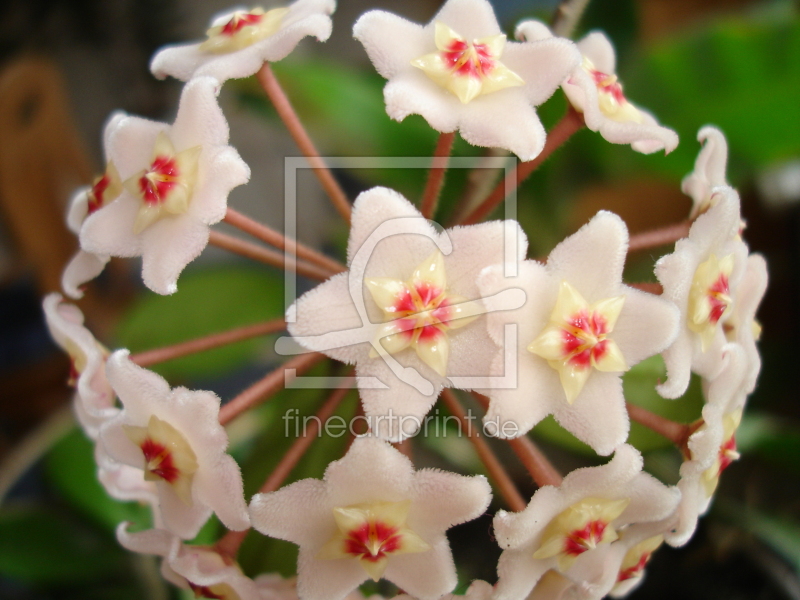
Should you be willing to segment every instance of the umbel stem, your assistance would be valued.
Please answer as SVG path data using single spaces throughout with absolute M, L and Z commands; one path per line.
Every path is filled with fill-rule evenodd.
M 311 139 L 308 135 L 289 100 L 273 72 L 269 63 L 265 63 L 255 76 L 271 100 L 278 114 L 283 121 L 301 151 L 308 160 L 314 172 L 335 208 L 349 225 L 351 213 L 351 205 L 346 195 L 319 154 Z

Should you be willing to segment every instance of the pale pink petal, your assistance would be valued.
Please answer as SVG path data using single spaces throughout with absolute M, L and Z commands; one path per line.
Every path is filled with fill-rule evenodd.
M 498 563 L 498 582 L 493 600 L 514 600 L 525 599 L 540 579 L 551 566 L 548 561 L 537 560 L 532 557 L 533 551 L 526 550 L 506 550 L 502 553 Z
M 545 417 L 556 410 L 560 401 L 566 404 L 558 375 L 546 362 L 526 351 L 524 340 L 520 340 L 521 349 L 511 345 L 504 350 L 509 359 L 498 353 L 492 368 L 492 373 L 496 376 L 503 375 L 504 363 L 508 360 L 517 361 L 517 381 L 512 389 L 494 389 L 490 390 L 490 407 L 484 418 L 484 427 L 487 432 L 502 438 L 519 436 L 528 432 Z
M 200 159 L 204 175 L 203 184 L 197 186 L 192 196 L 188 212 L 204 224 L 211 225 L 219 222 L 224 218 L 227 210 L 227 198 L 230 192 L 237 186 L 246 184 L 250 177 L 250 168 L 243 161 L 236 150 L 228 145 L 204 151 Z
M 712 126 L 704 126 L 698 133 L 697 139 L 703 144 L 702 148 L 696 159 L 694 170 L 682 180 L 682 191 L 693 199 L 692 217 L 696 215 L 709 199 L 713 188 L 717 186 L 728 185 L 726 175 L 728 151 L 726 139 L 720 130 Z
M 621 378 L 617 374 L 594 371 L 589 377 L 583 389 L 572 405 L 568 404 L 562 390 L 559 402 L 553 403 L 552 412 L 558 423 L 579 439 L 589 445 L 599 454 L 603 456 L 609 455 L 627 439 L 630 424 L 623 394 Z
M 761 367 L 761 360 L 753 330 L 752 324 L 761 301 L 766 291 L 768 276 L 766 262 L 763 256 L 756 254 L 751 254 L 748 258 L 746 267 L 734 307 L 734 314 L 737 321 L 736 336 L 736 341 L 741 344 L 747 356 L 747 362 L 746 366 L 747 374 L 744 385 L 745 389 L 748 393 L 754 390 Z
M 680 312 L 674 304 L 654 295 L 623 285 L 626 298 L 620 315 L 614 328 L 612 336 L 622 351 L 628 365 L 631 366 L 648 357 L 659 353 L 671 345 L 677 336 L 680 317 Z
M 169 125 L 126 114 L 118 114 L 109 123 L 106 128 L 106 140 L 105 148 L 107 160 L 112 161 L 116 166 L 122 181 L 138 173 L 145 168 L 151 159 L 156 138 L 161 131 L 169 132 Z
M 357 561 L 348 559 L 320 559 L 316 558 L 317 549 L 309 549 L 301 546 L 298 558 L 298 576 L 297 585 L 299 597 L 305 600 L 340 600 L 362 583 L 369 578 L 367 573 Z
M 515 29 L 515 38 L 521 41 L 529 41 L 527 42 L 546 40 L 554 37 L 548 26 L 541 22 L 536 20 L 526 20 L 519 23 Z
M 363 14 L 353 26 L 353 35 L 364 47 L 376 70 L 386 79 L 390 79 L 407 70 L 411 61 L 435 50 L 433 38 L 423 26 L 409 21 L 389 12 L 378 10 L 372 10 Z
M 627 253 L 628 233 L 624 222 L 615 214 L 605 211 L 601 211 L 576 233 L 563 240 L 550 254 L 547 263 L 547 269 L 554 278 L 567 281 L 576 288 L 589 303 L 619 295 L 623 267 Z
M 142 232 L 142 275 L 145 285 L 157 293 L 165 295 L 177 292 L 177 279 L 188 263 L 201 254 L 208 242 L 210 230 L 207 225 L 190 218 L 181 218 L 181 216 L 167 216 L 156 222 Z
M 66 294 L 72 298 L 79 299 L 83 297 L 83 291 L 80 287 L 97 277 L 111 258 L 94 254 L 79 250 L 67 265 L 62 275 L 61 283 Z
M 414 479 L 415 499 L 425 510 L 415 510 L 409 513 L 409 525 L 412 530 L 424 530 L 443 532 L 453 526 L 476 518 L 485 512 L 491 499 L 491 489 L 485 477 L 481 476 L 466 477 L 452 473 L 429 469 L 418 470 Z
M 88 195 L 91 189 L 91 186 L 83 186 L 74 192 L 70 202 L 67 214 L 67 226 L 74 234 L 79 234 L 81 226 L 88 213 Z
M 508 88 L 480 96 L 462 106 L 459 127 L 462 137 L 470 144 L 483 147 L 499 147 L 507 149 L 517 155 L 521 161 L 529 161 L 538 156 L 544 146 L 546 135 L 544 128 L 529 100 L 515 88 Z M 514 120 L 508 117 L 514 114 Z
M 409 459 L 382 440 L 371 437 L 356 438 L 345 457 L 329 464 L 324 477 L 330 491 L 329 496 L 331 506 L 346 506 L 363 502 L 379 501 L 398 502 L 408 499 L 412 496 L 415 478 L 413 465 Z
M 424 393 L 412 385 L 399 379 L 382 358 L 378 357 L 359 362 L 356 371 L 359 381 L 359 390 L 365 414 L 369 419 L 375 433 L 382 438 L 391 441 L 399 441 L 415 434 L 423 423 L 424 418 L 435 402 L 446 381 L 418 358 L 415 352 L 408 350 L 393 357 L 404 368 L 416 371 L 415 380 L 421 378 L 430 390 L 429 394 Z M 373 383 L 376 379 L 381 384 L 387 387 L 378 389 Z
M 429 540 L 432 549 L 425 552 L 393 556 L 386 569 L 385 578 L 390 581 L 409 594 L 421 600 L 436 600 L 446 593 L 451 592 L 458 582 L 455 566 L 447 539 L 441 534 L 437 540 Z
M 438 21 L 446 24 L 467 40 L 471 40 L 494 35 L 501 33 L 491 3 L 487 0 L 448 0 L 434 17 L 431 23 Z
M 391 78 L 384 88 L 384 97 L 387 113 L 394 120 L 401 121 L 411 114 L 420 114 L 432 128 L 442 133 L 454 132 L 459 127 L 461 103 L 456 96 L 444 90 L 418 69 L 411 67 L 409 70 L 402 72 Z
M 300 297 L 287 311 L 288 332 L 306 349 L 324 352 L 333 358 L 351 364 L 360 359 L 366 359 L 369 352 L 369 343 L 374 338 L 373 329 L 368 322 L 363 322 L 350 295 L 350 273 L 346 272 L 334 276 Z M 364 330 L 366 324 L 368 331 Z
M 81 229 L 80 240 L 81 248 L 85 251 L 96 254 L 110 256 L 131 257 L 140 255 L 142 251 L 142 241 L 140 236 L 136 236 L 133 231 L 133 224 L 139 209 L 139 201 L 132 196 L 128 191 L 123 191 L 121 195 L 114 201 L 100 210 L 87 217 Z
M 169 75 L 184 81 L 200 76 L 213 76 L 222 83 L 227 80 L 247 77 L 254 74 L 265 62 L 276 62 L 286 57 L 305 36 L 314 36 L 320 41 L 326 41 L 331 34 L 332 24 L 329 16 L 335 9 L 335 0 L 298 0 L 289 6 L 290 12 L 284 16 L 279 31 L 263 40 L 257 42 L 238 51 L 225 54 L 210 53 L 199 50 L 200 43 L 169 46 L 159 51 L 152 60 L 150 70 L 158 78 L 162 79 Z
M 610 74 L 616 72 L 616 60 L 614 47 L 604 33 L 597 31 L 593 31 L 580 40 L 577 45 L 582 54 L 588 57 L 597 68 L 602 72 Z
M 502 59 L 505 65 L 520 76 L 526 82 L 523 88 L 530 103 L 537 106 L 548 100 L 569 75 L 581 62 L 581 54 L 573 42 L 562 38 L 550 38 L 535 42 L 535 38 L 528 38 L 530 43 L 507 43 Z
M 264 494 L 255 494 L 251 500 L 250 507 L 252 526 L 265 535 L 289 541 L 304 547 L 312 547 L 317 551 L 333 534 L 336 529 L 333 519 L 332 508 L 324 482 L 313 479 L 304 479 L 284 487 L 275 492 Z

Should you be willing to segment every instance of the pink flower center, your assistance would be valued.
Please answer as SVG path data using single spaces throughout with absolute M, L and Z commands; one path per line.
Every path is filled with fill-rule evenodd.
M 563 328 L 563 352 L 566 360 L 572 366 L 582 368 L 589 368 L 594 363 L 599 362 L 606 353 L 608 341 L 606 337 L 609 332 L 606 319 L 602 314 L 595 312 L 580 311 L 569 320 Z
M 164 445 L 154 441 L 148 437 L 142 443 L 140 447 L 144 455 L 148 471 L 169 483 L 174 483 L 180 477 L 180 470 L 175 466 L 171 452 Z
M 490 73 L 495 67 L 495 61 L 490 49 L 486 44 L 476 43 L 470 43 L 464 40 L 457 39 L 450 42 L 447 47 L 441 54 L 444 61 L 453 72 L 462 76 L 468 76 L 481 79 Z
M 261 22 L 264 16 L 263 14 L 259 14 L 236 12 L 232 17 L 222 28 L 219 35 L 233 36 L 246 26 L 255 25 Z
M 402 536 L 397 528 L 376 520 L 377 521 L 368 521 L 347 533 L 344 540 L 345 552 L 353 557 L 372 562 L 376 562 L 401 548 L 402 544 Z
M 572 531 L 566 535 L 564 543 L 564 553 L 571 556 L 577 556 L 595 547 L 601 542 L 605 530 L 608 524 L 602 520 L 591 520 L 581 529 Z
M 604 73 L 595 69 L 588 69 L 589 73 L 592 77 L 597 87 L 599 92 L 611 95 L 618 104 L 621 105 L 627 102 L 622 90 L 622 86 L 617 80 L 616 76 Z
M 142 175 L 139 180 L 139 187 L 144 201 L 147 205 L 156 206 L 165 202 L 167 196 L 173 188 L 177 185 L 180 174 L 178 167 L 176 158 L 162 155 L 158 155 L 151 164 L 149 170 Z
M 711 308 L 708 320 L 711 324 L 715 324 L 721 319 L 727 308 L 730 301 L 730 294 L 728 276 L 721 272 L 716 281 L 712 284 L 708 290 L 708 297 Z
M 637 563 L 630 567 L 620 570 L 617 580 L 618 583 L 635 577 L 639 577 L 644 570 L 651 557 L 652 553 L 650 552 L 645 552 L 640 557 Z
M 398 324 L 403 334 L 409 337 L 417 336 L 419 340 L 428 341 L 438 338 L 447 326 L 448 321 L 452 318 L 449 301 L 444 291 L 427 282 L 415 282 L 411 288 L 407 287 L 400 293 L 394 306 L 394 311 L 398 318 Z
M 104 206 L 106 202 L 105 194 L 111 182 L 111 177 L 107 174 L 105 174 L 97 180 L 92 187 L 88 196 L 88 214 L 92 214 Z
M 719 464 L 718 477 L 726 469 L 737 459 L 739 455 L 736 449 L 735 435 L 732 435 L 727 441 L 722 444 L 719 450 Z

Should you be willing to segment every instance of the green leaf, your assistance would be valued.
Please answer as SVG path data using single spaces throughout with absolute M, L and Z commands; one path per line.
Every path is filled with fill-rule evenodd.
M 163 296 L 147 292 L 143 293 L 121 321 L 117 331 L 117 343 L 135 352 L 170 345 L 233 328 L 282 317 L 284 312 L 283 287 L 281 277 L 275 273 L 262 269 L 237 266 L 221 268 L 187 270 L 179 281 L 179 293 L 171 296 Z M 244 341 L 167 362 L 151 368 L 173 383 L 194 378 L 205 379 L 226 373 L 235 367 L 255 358 L 259 352 L 269 347 L 268 338 L 264 337 Z
M 110 497 L 97 479 L 97 468 L 95 463 L 92 444 L 79 429 L 75 428 L 52 448 L 45 459 L 45 467 L 48 479 L 59 491 L 64 498 L 83 514 L 112 532 L 120 522 L 131 521 L 142 527 L 150 523 L 149 508 L 134 502 L 122 503 Z
M 124 566 L 125 555 L 111 535 L 104 536 L 83 524 L 41 507 L 5 508 L 0 513 L 0 572 L 3 576 L 37 584 L 65 584 L 89 581 L 118 574 Z

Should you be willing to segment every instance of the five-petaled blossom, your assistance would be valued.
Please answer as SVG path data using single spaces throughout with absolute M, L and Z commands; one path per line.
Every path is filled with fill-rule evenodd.
M 52 293 L 43 300 L 44 315 L 51 335 L 56 342 L 70 357 L 70 372 L 68 382 L 76 391 L 73 407 L 79 422 L 88 437 L 95 440 L 98 436 L 100 427 L 109 419 L 118 414 L 119 410 L 115 405 L 116 399 L 114 391 L 105 376 L 105 364 L 108 352 L 95 338 L 91 332 L 83 325 L 84 317 L 81 311 L 75 305 L 64 303 L 60 294 Z
M 185 539 L 193 539 L 213 511 L 229 529 L 240 530 L 248 527 L 249 519 L 244 499 L 241 473 L 235 460 L 225 452 L 228 442 L 227 434 L 218 421 L 220 400 L 213 392 L 189 390 L 183 387 L 172 389 L 162 377 L 131 362 L 127 350 L 118 350 L 108 359 L 106 370 L 108 379 L 123 405 L 121 413 L 106 423 L 101 430 L 101 439 L 110 457 L 119 462 L 141 469 L 146 480 L 155 482 L 159 499 L 158 512 L 165 528 Z
M 627 100 L 616 75 L 616 58 L 614 48 L 606 36 L 600 32 L 592 32 L 576 44 L 582 56 L 582 61 L 563 82 L 563 89 L 573 107 L 583 114 L 586 126 L 593 131 L 599 132 L 603 138 L 612 143 L 621 144 L 630 144 L 634 150 L 648 154 L 663 149 L 669 154 L 678 144 L 678 135 L 670 129 L 660 126 L 653 116 Z M 539 21 L 524 21 L 517 26 L 515 34 L 517 38 L 530 41 L 551 39 L 552 33 Z
M 744 386 L 749 374 L 747 367 L 747 355 L 743 347 L 735 343 L 724 345 L 722 352 L 723 367 L 718 376 L 704 386 L 706 402 L 703 408 L 701 423 L 688 439 L 686 451 L 686 459 L 681 466 L 678 486 L 683 494 L 678 512 L 678 521 L 674 529 L 666 535 L 667 542 L 674 546 L 684 545 L 694 533 L 698 518 L 708 510 L 721 475 L 738 457 L 735 434 L 740 422 L 748 391 Z
M 454 525 L 474 519 L 487 508 L 491 495 L 487 480 L 481 476 L 468 477 L 432 469 L 415 471 L 411 462 L 387 443 L 372 437 L 355 439 L 346 456 L 328 465 L 323 480 L 305 479 L 268 494 L 257 494 L 250 503 L 252 526 L 266 535 L 290 541 L 299 546 L 298 571 L 298 593 L 305 600 L 339 600 L 366 580 L 385 578 L 420 600 L 435 599 L 452 590 L 457 582 L 455 568 L 445 531 Z
M 657 386 L 659 393 L 666 398 L 678 398 L 687 389 L 692 371 L 708 379 L 714 379 L 720 371 L 722 355 L 721 349 L 726 342 L 725 323 L 732 315 L 737 298 L 738 290 L 746 266 L 748 249 L 738 236 L 740 217 L 738 196 L 732 188 L 718 187 L 713 192 L 718 198 L 710 209 L 700 215 L 691 227 L 688 237 L 677 241 L 673 253 L 662 257 L 656 264 L 655 272 L 664 289 L 663 297 L 674 303 L 682 312 L 677 340 L 663 354 L 669 380 Z
M 498 579 L 495 600 L 524 599 L 547 570 L 555 569 L 571 580 L 582 581 L 585 575 L 594 571 L 614 549 L 612 545 L 632 524 L 657 522 L 669 517 L 677 506 L 680 496 L 677 489 L 668 487 L 642 471 L 642 458 L 638 451 L 624 443 L 616 451 L 611 461 L 602 466 L 577 469 L 566 476 L 560 486 L 545 486 L 537 490 L 527 507 L 519 513 L 498 512 L 494 519 L 494 531 L 498 542 L 504 550 L 498 564 Z
M 622 284 L 622 275 L 628 244 L 627 229 L 619 217 L 609 212 L 600 212 L 583 228 L 559 244 L 551 253 L 545 265 L 531 260 L 521 263 L 518 277 L 504 277 L 503 265 L 489 267 L 480 275 L 479 286 L 487 308 L 489 333 L 500 347 L 492 365 L 492 374 L 503 374 L 510 359 L 517 363 L 517 382 L 513 387 L 498 387 L 485 391 L 492 401 L 485 422 L 498 424 L 498 435 L 505 437 L 502 424 L 513 422 L 516 436 L 527 432 L 548 414 L 553 414 L 560 424 L 599 453 L 607 456 L 628 437 L 629 423 L 620 375 L 634 364 L 665 349 L 674 339 L 679 315 L 675 307 L 660 298 Z M 499 291 L 518 287 L 525 291 L 526 303 L 516 310 L 502 310 L 494 303 Z M 516 345 L 504 342 L 504 331 L 510 324 L 518 328 Z
M 348 247 L 348 271 L 335 276 L 299 298 L 286 314 L 290 333 L 305 348 L 322 352 L 342 362 L 355 363 L 363 409 L 377 435 L 395 441 L 415 433 L 443 387 L 478 387 L 468 380 L 486 374 L 496 347 L 487 334 L 484 316 L 475 316 L 482 311 L 476 281 L 481 270 L 491 264 L 524 259 L 528 241 L 515 221 L 495 221 L 438 232 L 402 195 L 385 188 L 375 188 L 361 194 L 355 201 Z M 506 296 L 496 301 L 505 307 Z
M 74 234 L 79 235 L 81 227 L 87 217 L 116 199 L 122 192 L 122 182 L 116 167 L 113 162 L 108 162 L 105 171 L 94 180 L 91 186 L 86 186 L 79 189 L 73 194 L 67 214 L 67 226 Z M 77 299 L 84 296 L 80 286 L 97 277 L 103 270 L 110 259 L 110 256 L 94 254 L 79 248 L 76 254 L 66 266 L 62 275 L 62 286 L 67 295 Z M 121 115 L 115 114 L 105 128 L 106 134 L 114 130 L 117 120 L 122 119 Z
M 429 24 L 422 26 L 384 11 L 368 11 L 354 25 L 354 36 L 363 44 L 377 71 L 389 81 L 383 90 L 387 112 L 391 118 L 400 121 L 410 114 L 420 114 L 432 128 L 444 133 L 459 130 L 464 139 L 472 145 L 503 148 L 515 153 L 524 161 L 532 160 L 542 151 L 546 134 L 533 107 L 546 101 L 581 59 L 574 45 L 566 39 L 552 39 L 526 43 L 508 42 L 500 29 L 491 6 L 487 0 L 448 0 Z
M 150 68 L 155 76 L 162 79 L 169 76 L 185 81 L 202 76 L 212 76 L 222 84 L 227 80 L 247 77 L 257 72 L 265 61 L 276 62 L 286 57 L 305 36 L 314 36 L 324 43 L 329 37 L 333 28 L 330 16 L 336 8 L 335 0 L 297 0 L 288 6 L 265 11 L 261 8 L 243 9 L 225 12 L 214 17 L 205 42 L 169 46 L 159 51 L 152 60 Z
M 181 539 L 165 529 L 154 529 L 132 533 L 128 531 L 129 523 L 123 522 L 117 528 L 116 535 L 121 545 L 131 551 L 163 557 L 161 572 L 164 578 L 180 588 L 191 590 L 196 598 L 209 598 L 219 600 L 263 600 L 264 598 L 259 589 L 258 580 L 253 580 L 244 575 L 236 562 L 210 548 L 183 544 Z
M 145 284 L 156 293 L 171 294 L 177 290 L 177 279 L 184 267 L 201 253 L 208 242 L 210 225 L 223 220 L 227 206 L 227 197 L 231 189 L 249 180 L 249 169 L 228 142 L 228 126 L 216 99 L 220 84 L 210 76 L 192 79 L 184 88 L 175 122 L 172 126 L 135 117 L 114 117 L 106 130 L 106 153 L 118 170 L 124 189 L 118 198 L 87 217 L 81 228 L 80 238 L 82 250 L 103 256 L 143 256 L 142 273 Z

